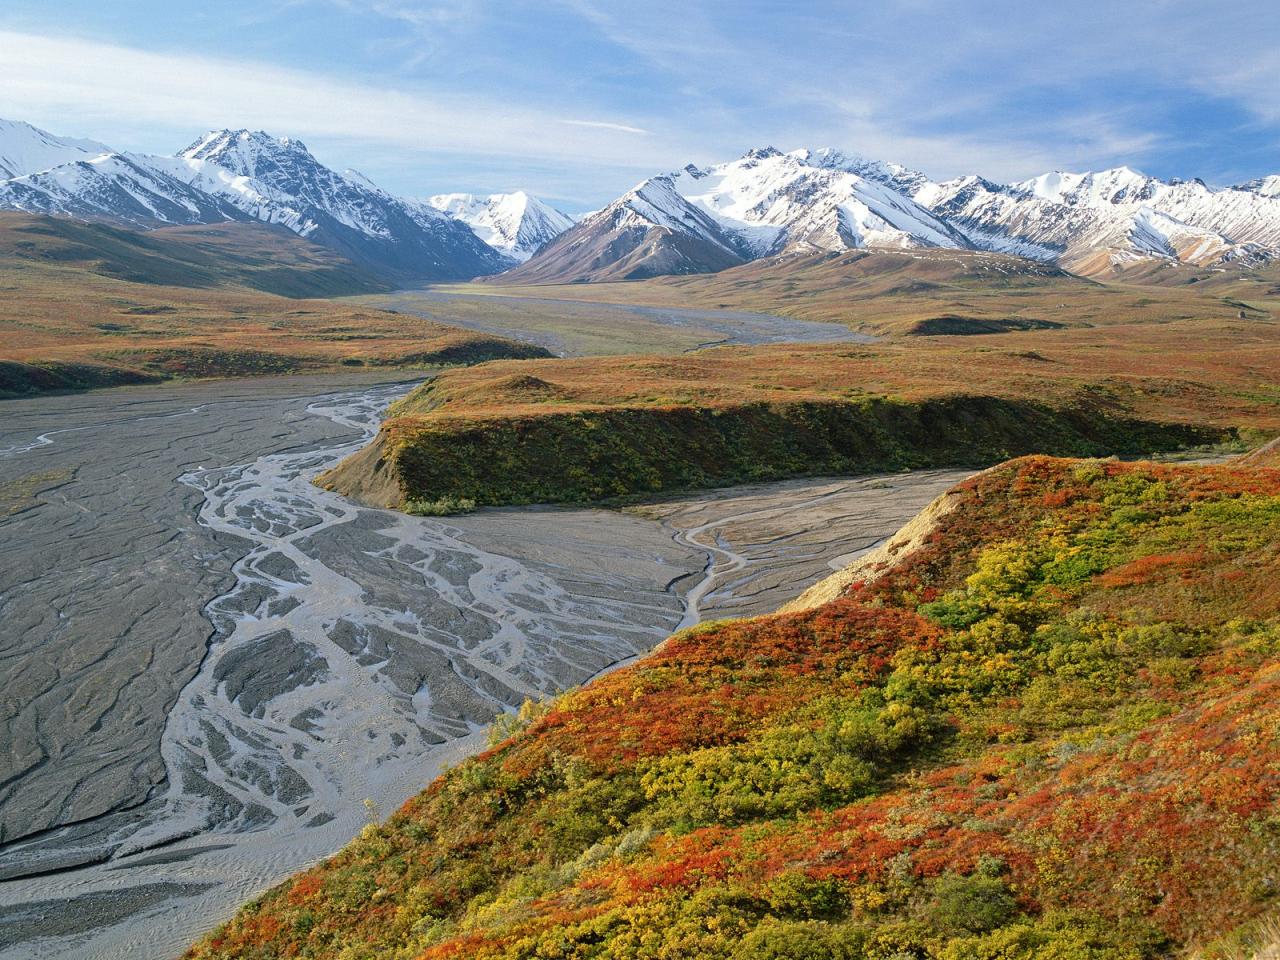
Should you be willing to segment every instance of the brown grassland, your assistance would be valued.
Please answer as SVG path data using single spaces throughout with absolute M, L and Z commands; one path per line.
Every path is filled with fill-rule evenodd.
M 875 343 L 723 348 L 675 357 L 646 356 L 586 358 L 531 362 L 498 362 L 447 373 L 402 402 L 394 411 L 398 416 L 471 417 L 579 410 L 612 406 L 729 405 L 786 400 L 850 399 L 873 394 L 914 401 L 961 392 L 1058 403 L 1083 402 L 1177 422 L 1280 429 L 1280 324 L 1267 320 L 1196 320 L 966 337 L 936 337 Z
M 235 376 L 388 365 L 435 365 L 514 356 L 547 356 L 546 351 L 486 334 L 472 333 L 416 317 L 336 303 L 321 297 L 385 289 L 378 281 L 321 249 L 275 230 L 247 226 L 171 229 L 146 234 L 19 214 L 0 214 L 0 395 L 181 377 Z
M 789 477 L 941 466 L 983 466 L 1023 453 L 1146 455 L 1201 444 L 1255 442 L 1280 434 L 1280 327 L 1270 319 L 1188 320 L 971 336 L 901 338 L 873 343 L 717 349 L 675 356 L 633 356 L 491 363 L 444 373 L 396 404 L 374 443 L 322 478 L 332 488 L 379 505 L 474 503 L 582 502 Z
M 947 324 L 962 333 L 966 321 L 1043 325 L 1084 326 L 1160 322 L 1188 319 L 1267 319 L 1280 307 L 1280 271 L 1269 267 L 1253 274 L 1161 266 L 1133 267 L 1106 284 L 1066 273 L 1054 267 L 998 254 L 946 250 L 879 251 L 859 250 L 838 254 L 818 254 L 781 261 L 761 260 L 713 274 L 663 277 L 640 281 L 536 286 L 508 286 L 499 278 L 446 288 L 462 292 L 665 306 L 690 306 L 766 312 L 808 320 L 839 322 L 869 334 L 945 333 Z

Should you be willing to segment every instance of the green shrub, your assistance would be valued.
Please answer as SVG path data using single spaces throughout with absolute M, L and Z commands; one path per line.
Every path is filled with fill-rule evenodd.
M 858 960 L 862 957 L 861 937 L 857 932 L 838 928 L 816 921 L 787 921 L 767 918 L 744 937 L 732 955 L 733 960 Z
M 403 508 L 406 513 L 416 516 L 444 516 L 462 514 L 473 512 L 478 505 L 474 499 L 463 497 L 446 496 L 434 500 L 416 499 L 409 499 L 404 502 Z
M 940 933 L 949 936 L 989 932 L 1007 923 L 1017 911 L 1016 901 L 1005 882 L 998 877 L 980 874 L 966 876 L 945 873 L 934 885 L 933 900 L 928 909 L 929 924 Z
M 792 871 L 780 875 L 770 883 L 767 898 L 770 908 L 776 913 L 786 917 L 805 920 L 818 919 L 838 919 L 848 915 L 850 908 L 850 899 L 847 886 L 843 881 L 832 878 L 813 878 L 800 871 Z
M 1035 920 L 1021 920 L 983 935 L 958 937 L 950 940 L 938 955 L 939 960 L 1138 960 L 1161 955 L 1162 941 L 1146 930 L 1105 921 L 1095 916 L 1073 912 L 1051 912 Z
M 737 823 L 754 818 L 784 817 L 803 809 L 845 803 L 868 794 L 881 777 L 887 763 L 931 740 L 932 724 L 926 712 L 901 702 L 887 702 L 878 691 L 871 691 L 852 699 L 822 698 L 811 705 L 793 723 L 766 731 L 759 739 L 744 743 L 713 747 L 658 758 L 648 764 L 641 780 L 646 798 L 654 803 L 650 816 L 655 824 Z

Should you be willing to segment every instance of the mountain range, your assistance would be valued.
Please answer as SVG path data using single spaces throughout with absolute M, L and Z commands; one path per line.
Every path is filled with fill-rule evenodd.
M 522 191 L 487 196 L 447 192 L 419 199 L 394 196 L 355 171 L 338 172 L 321 164 L 298 139 L 245 130 L 211 131 L 172 157 L 116 152 L 97 141 L 57 137 L 22 122 L 0 121 L 0 208 L 138 227 L 256 221 L 283 227 L 393 282 L 464 280 L 501 273 L 502 283 L 564 283 L 714 272 L 749 262 L 858 249 L 962 249 L 1008 254 L 1094 277 L 1118 276 L 1138 266 L 1247 268 L 1280 258 L 1280 174 L 1229 187 L 1212 187 L 1200 180 L 1162 180 L 1125 167 L 1086 173 L 1054 172 L 1016 183 L 1000 183 L 974 175 L 939 182 L 916 170 L 827 148 L 782 152 L 772 147 L 753 149 L 738 159 L 706 167 L 690 166 L 646 179 L 606 206 L 577 220 Z
M 752 150 L 737 160 L 704 168 L 692 167 L 647 179 L 601 210 L 586 217 L 520 267 L 503 275 L 503 281 L 541 283 L 634 279 L 658 275 L 712 272 L 757 259 L 862 248 L 957 248 L 1011 254 L 1093 276 L 1115 274 L 1135 264 L 1156 261 L 1200 267 L 1248 266 L 1280 258 L 1280 175 L 1226 188 L 1213 188 L 1198 180 L 1161 180 L 1124 167 L 1093 173 L 1052 173 L 1019 183 L 1001 184 L 974 175 L 936 183 L 919 171 L 826 149 L 782 152 L 770 147 Z
M 278 225 L 381 275 L 400 282 L 468 279 L 505 270 L 533 251 L 537 238 L 568 218 L 524 194 L 487 198 L 502 212 L 501 229 L 510 231 L 511 240 L 489 245 L 479 233 L 491 233 L 488 223 L 452 215 L 427 202 L 393 196 L 355 171 L 336 172 L 320 163 L 300 140 L 244 130 L 211 131 L 172 157 L 117 152 L 98 142 L 57 137 L 25 123 L 0 122 L 0 208 L 143 228 L 245 221 Z

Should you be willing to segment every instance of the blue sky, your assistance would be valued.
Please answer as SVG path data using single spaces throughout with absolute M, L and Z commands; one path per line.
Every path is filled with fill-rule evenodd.
M 303 138 L 324 163 L 355 167 L 389 189 L 406 194 L 527 188 L 574 212 L 600 205 L 651 173 L 735 157 L 753 145 L 831 146 L 916 167 L 939 179 L 972 172 L 1007 181 L 1054 169 L 1097 168 L 1127 163 L 1152 174 L 1230 183 L 1280 171 L 1280 22 L 1272 2 L 1152 0 L 1052 3 L 956 0 L 781 0 L 655 0 L 651 2 L 430 0 L 125 0 L 6 0 L 0 13 L 0 116 L 29 121 L 58 133 L 96 137 L 119 149 L 172 153 L 209 128 L 246 126 Z

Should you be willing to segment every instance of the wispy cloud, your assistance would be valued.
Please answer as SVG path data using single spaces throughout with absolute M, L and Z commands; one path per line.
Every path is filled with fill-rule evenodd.
M 1141 36 L 1117 27 L 1112 0 L 1072 0 L 1044 7 L 1018 0 L 887 0 L 879 4 L 808 0 L 804 5 L 719 0 L 335 0 L 220 0 L 215 12 L 196 0 L 171 0 L 173 19 L 109 17 L 94 0 L 60 0 L 58 16 L 39 0 L 6 0 L 0 31 L 0 111 L 68 133 L 169 150 L 210 126 L 245 125 L 302 136 L 327 160 L 358 165 L 401 189 L 547 189 L 597 205 L 655 171 L 727 159 L 752 146 L 832 146 L 914 166 L 937 178 L 975 172 L 1000 179 L 1018 179 L 1055 168 L 1091 168 L 1125 162 L 1162 175 L 1205 175 L 1226 183 L 1274 171 L 1280 132 L 1280 28 L 1268 0 L 1238 0 L 1219 10 L 1196 0 L 1131 0 L 1125 23 L 1142 23 Z M 109 30 L 118 43 L 94 42 Z
M 572 126 L 608 130 L 636 135 L 649 135 L 651 131 L 638 127 L 617 122 L 588 120 L 560 119 L 560 123 Z
M 659 67 L 681 74 L 687 73 L 696 64 L 720 63 L 735 52 L 733 47 L 722 38 L 713 20 L 697 2 L 673 3 L 669 0 L 648 0 L 643 4 L 612 4 L 598 0 L 558 0 L 560 5 L 576 14 L 593 27 L 609 41 Z M 669 28 L 674 23 L 679 23 L 679 29 Z
M 323 0 L 330 4 L 344 10 L 361 14 L 372 14 L 408 25 L 416 29 L 429 31 L 470 21 L 474 18 L 479 8 L 479 0 L 449 0 L 445 2 L 399 2 L 395 0 Z
M 672 145 L 658 143 L 638 152 L 634 138 L 620 144 L 616 132 L 644 132 L 639 127 L 590 121 L 567 123 L 548 110 L 474 97 L 433 95 L 338 80 L 325 75 L 267 64 L 178 53 L 168 54 L 82 40 L 0 31 L 0 111 L 7 115 L 37 119 L 53 116 L 65 118 L 61 125 L 86 124 L 97 132 L 117 123 L 131 129 L 145 124 L 183 131 L 187 139 L 207 127 L 250 126 L 299 136 L 387 145 L 409 150 L 595 163 L 639 169 L 666 163 Z

